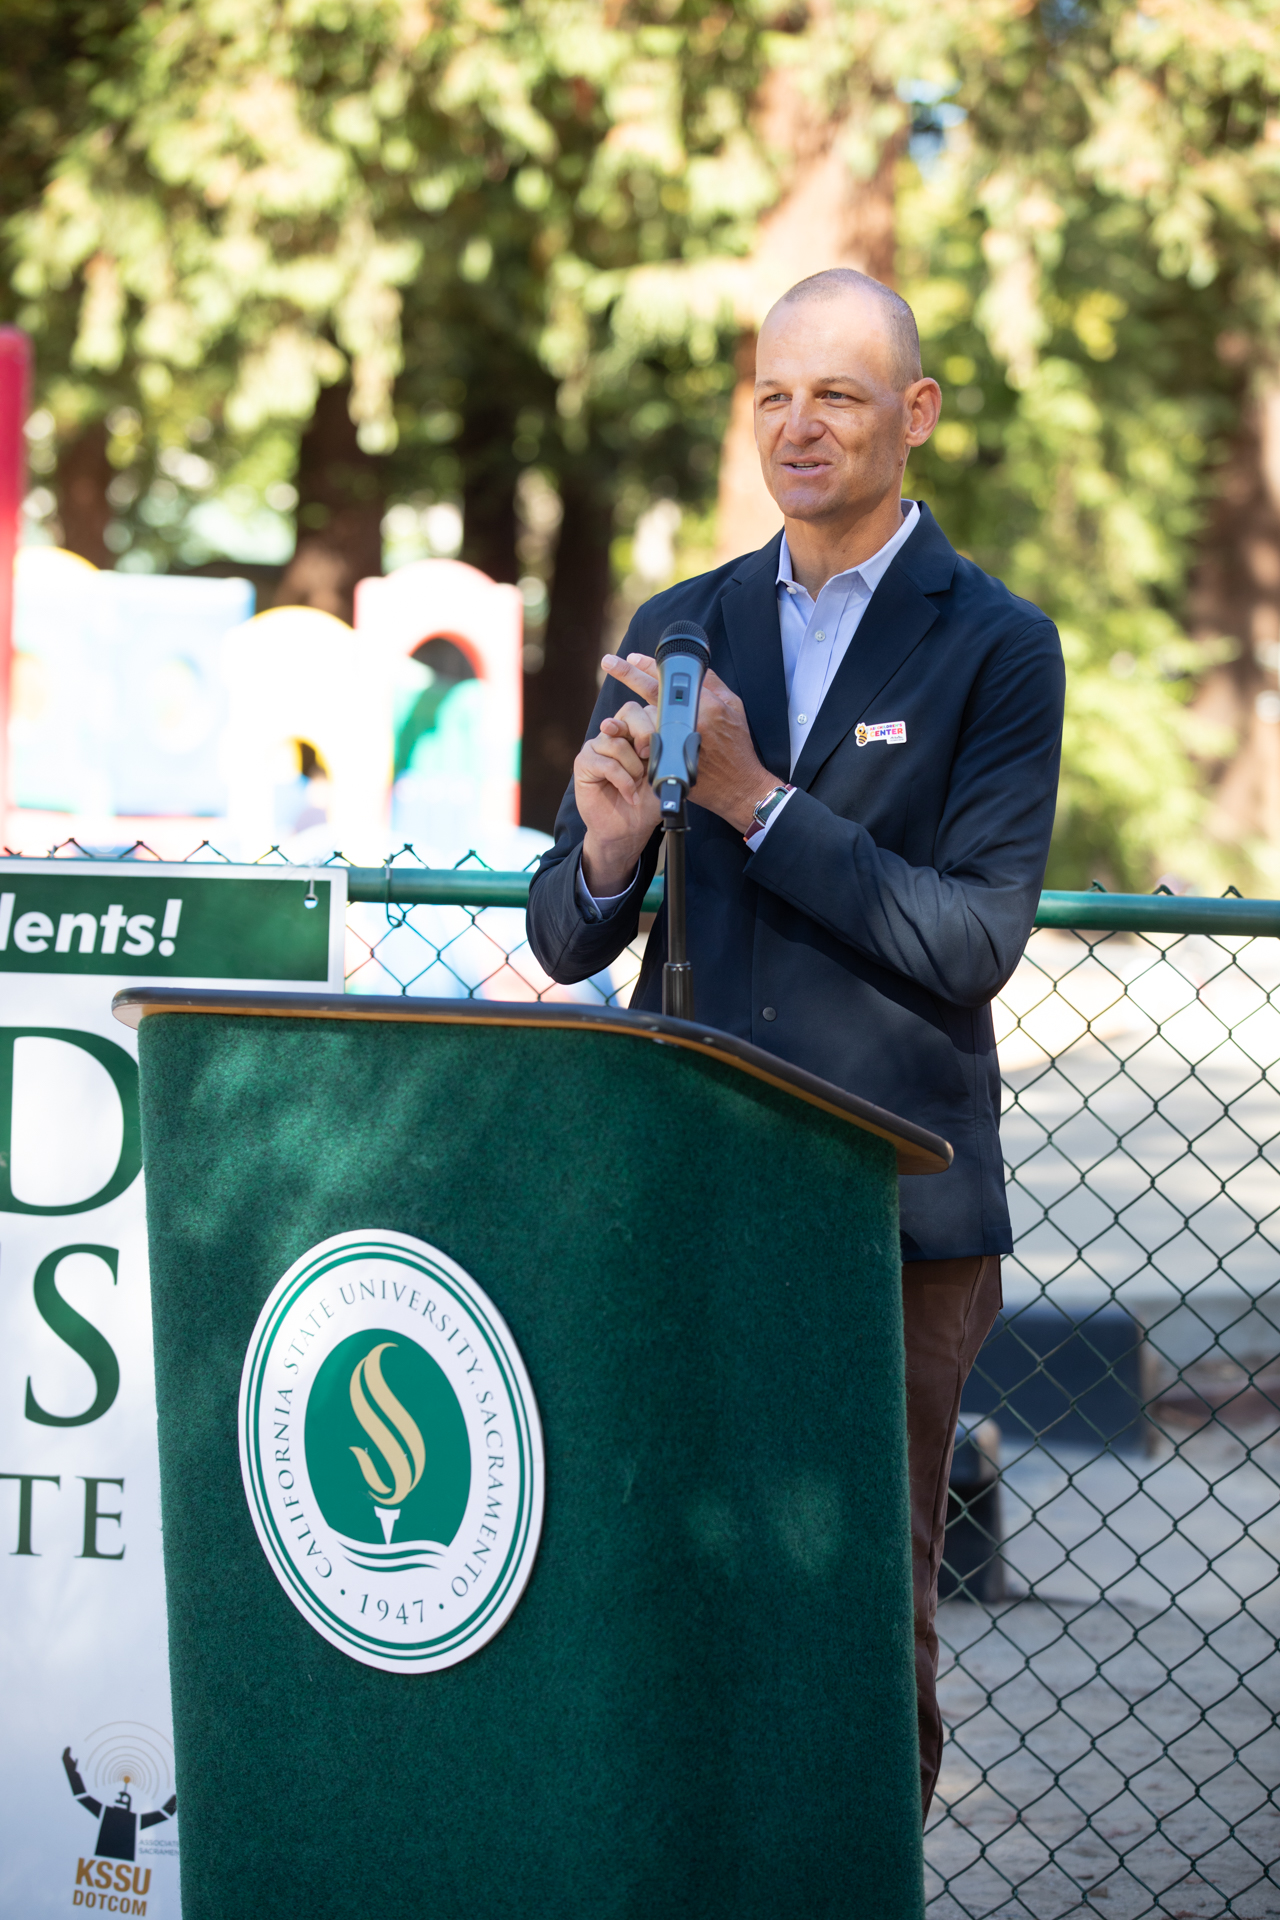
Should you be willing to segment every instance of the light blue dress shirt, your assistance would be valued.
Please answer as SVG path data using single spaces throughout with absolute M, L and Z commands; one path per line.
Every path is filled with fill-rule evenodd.
M 828 579 L 815 598 L 794 579 L 789 546 L 784 532 L 780 548 L 777 576 L 778 607 L 788 711 L 791 770 L 796 764 L 818 713 L 881 578 L 920 520 L 918 503 L 904 500 L 902 524 L 896 533 L 870 558 Z M 626 895 L 595 897 L 588 892 L 579 864 L 576 889 L 579 904 L 588 919 L 606 918 Z M 755 852 L 790 800 L 788 794 L 773 810 L 766 824 L 747 838 L 747 846 Z

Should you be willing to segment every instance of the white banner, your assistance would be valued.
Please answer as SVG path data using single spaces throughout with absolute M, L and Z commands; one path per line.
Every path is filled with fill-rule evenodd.
M 341 869 L 246 868 L 125 862 L 0 860 L 0 1609 L 0 1694 L 5 1706 L 0 1766 L 0 1913 L 13 1920 L 85 1910 L 179 1920 L 177 1787 L 173 1769 L 135 1035 L 111 1016 L 111 997 L 120 986 L 151 984 L 341 991 L 346 882 Z

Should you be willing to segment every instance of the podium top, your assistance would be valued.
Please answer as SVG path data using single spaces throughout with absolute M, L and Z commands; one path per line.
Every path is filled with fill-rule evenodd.
M 530 1003 L 316 993 L 198 990 L 139 987 L 118 991 L 113 1000 L 114 1017 L 136 1031 L 145 1017 L 170 1013 L 511 1027 L 537 1027 L 610 1033 L 688 1049 L 773 1086 L 856 1127 L 890 1141 L 896 1150 L 898 1173 L 912 1175 L 946 1172 L 954 1158 L 951 1146 L 939 1136 L 843 1090 L 748 1043 L 699 1023 L 610 1007 L 592 1007 L 570 1002 Z

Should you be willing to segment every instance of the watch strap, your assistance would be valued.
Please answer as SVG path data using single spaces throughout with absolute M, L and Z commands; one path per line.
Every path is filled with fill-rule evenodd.
M 779 783 L 755 805 L 752 815 L 752 823 L 743 839 L 748 840 L 764 827 L 782 800 L 794 790 L 789 784 Z

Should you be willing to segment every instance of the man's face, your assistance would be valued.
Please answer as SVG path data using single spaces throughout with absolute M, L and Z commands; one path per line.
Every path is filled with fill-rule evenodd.
M 804 521 L 850 521 L 873 508 L 900 484 L 909 447 L 926 440 L 936 417 L 937 383 L 917 380 L 904 390 L 895 383 L 894 355 L 880 304 L 874 297 L 847 294 L 777 305 L 768 316 L 758 339 L 755 396 L 755 432 L 766 485 L 786 517 Z

